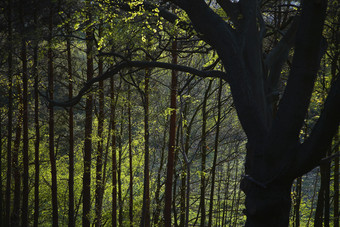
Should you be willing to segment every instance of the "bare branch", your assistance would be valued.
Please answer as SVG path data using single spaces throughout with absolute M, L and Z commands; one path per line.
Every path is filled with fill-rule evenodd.
M 69 107 L 73 106 L 78 103 L 85 94 L 91 89 L 92 85 L 96 83 L 107 79 L 113 76 L 123 69 L 125 68 L 134 67 L 141 69 L 154 67 L 155 68 L 161 68 L 166 69 L 175 70 L 188 73 L 205 78 L 210 77 L 221 78 L 227 81 L 227 74 L 221 71 L 214 70 L 210 71 L 205 71 L 196 69 L 191 67 L 162 62 L 142 61 L 125 61 L 118 64 L 113 68 L 107 71 L 101 75 L 94 78 L 86 82 L 83 87 L 79 92 L 78 95 L 67 101 L 61 102 L 49 99 L 50 98 L 40 92 L 41 97 L 42 96 L 51 103 L 55 106 L 65 107 Z
M 323 0 L 318 3 L 314 1 L 303 1 L 302 10 L 296 37 L 295 49 L 292 66 L 285 91 L 279 105 L 279 107 L 267 139 L 268 143 L 265 149 L 265 157 L 269 164 L 268 168 L 273 170 L 271 175 L 275 175 L 283 170 L 285 164 L 292 162 L 291 157 L 295 157 L 296 153 L 296 147 L 298 143 L 299 134 L 307 112 L 317 73 L 320 63 L 320 49 L 322 41 L 322 33 L 327 3 Z M 279 148 L 277 144 L 283 144 Z
M 307 139 L 301 146 L 297 155 L 296 161 L 297 162 L 293 165 L 298 167 L 298 174 L 303 174 L 309 171 L 315 167 L 320 164 L 320 160 L 326 155 L 327 149 L 331 143 L 332 139 L 339 128 L 340 116 L 340 74 L 337 79 L 332 86 L 325 103 L 324 108 L 316 124 L 313 129 L 311 135 Z
M 266 56 L 265 65 L 266 67 L 269 71 L 269 75 L 266 81 L 267 84 L 266 84 L 269 89 L 270 94 L 273 90 L 277 89 L 276 88 L 281 74 L 281 70 L 284 63 L 287 59 L 288 57 L 289 51 L 293 46 L 297 29 L 298 25 L 298 18 L 295 18 L 293 22 L 285 34 L 280 41 L 272 51 Z

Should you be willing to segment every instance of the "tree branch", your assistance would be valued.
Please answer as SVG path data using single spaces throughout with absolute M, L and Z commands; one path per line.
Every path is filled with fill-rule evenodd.
M 295 155 L 295 147 L 298 141 L 299 133 L 304 121 L 307 112 L 317 73 L 320 63 L 320 50 L 322 38 L 321 38 L 327 5 L 327 1 L 323 0 L 319 2 L 313 1 L 303 1 L 302 10 L 298 29 L 296 37 L 295 50 L 292 66 L 285 91 L 279 105 L 278 111 L 273 123 L 268 139 L 268 145 L 266 148 L 266 152 L 268 160 L 278 160 L 280 163 L 284 159 Z M 271 162 L 272 168 L 277 170 L 279 168 L 277 163 Z M 277 148 L 277 144 L 283 144 L 285 145 Z
M 307 139 L 301 146 L 298 152 L 294 166 L 298 167 L 297 173 L 301 175 L 309 171 L 320 164 L 321 159 L 326 156 L 327 149 L 331 143 L 333 138 L 339 127 L 340 117 L 340 74 L 337 79 L 332 86 L 325 103 L 324 108 L 321 114 L 310 135 Z
M 295 18 L 293 22 L 285 34 L 278 43 L 275 48 L 272 49 L 270 53 L 266 56 L 265 63 L 266 68 L 269 70 L 269 74 L 266 83 L 267 88 L 269 88 L 269 93 L 273 92 L 277 87 L 281 73 L 282 67 L 284 63 L 287 59 L 288 57 L 289 51 L 293 46 L 295 38 L 298 25 L 298 18 Z
M 113 76 L 123 69 L 125 68 L 134 67 L 141 69 L 154 67 L 155 68 L 160 68 L 179 71 L 188 73 L 205 78 L 210 77 L 221 78 L 228 81 L 227 74 L 221 71 L 214 70 L 208 71 L 199 70 L 191 67 L 162 62 L 144 61 L 125 61 L 118 64 L 113 68 L 107 71 L 101 75 L 94 78 L 86 82 L 79 92 L 78 95 L 67 101 L 61 102 L 49 99 L 50 98 L 40 92 L 39 93 L 54 106 L 69 107 L 73 106 L 78 103 L 85 94 L 91 89 L 92 85 L 96 83 L 107 79 Z

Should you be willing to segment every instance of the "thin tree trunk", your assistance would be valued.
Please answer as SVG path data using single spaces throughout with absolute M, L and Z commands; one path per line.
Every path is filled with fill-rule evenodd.
M 309 227 L 309 224 L 312 218 L 314 204 L 315 198 L 317 187 L 318 181 L 318 177 L 315 178 L 313 193 L 311 200 L 311 210 L 310 210 L 306 226 Z
M 4 226 L 3 225 L 4 216 L 3 215 L 3 182 L 2 175 L 0 175 L 0 227 Z M 1 115 L 0 126 L 0 169 L 2 169 L 2 138 L 3 140 L 2 133 L 2 117 Z
M 104 112 L 104 82 L 100 80 L 99 85 L 99 104 L 98 127 L 98 137 L 99 139 L 97 147 L 96 174 L 96 205 L 95 203 L 96 219 L 95 226 L 98 227 L 102 226 L 102 207 L 103 195 L 104 191 L 102 175 L 103 173 L 103 136 Z M 102 57 L 99 57 L 98 66 L 98 76 L 101 76 L 103 72 L 103 64 Z M 99 31 L 99 37 L 103 36 L 102 35 L 102 29 L 100 26 Z
M 12 104 L 13 100 L 12 83 L 12 55 L 12 15 L 11 13 L 12 9 L 12 5 L 11 0 L 8 0 L 7 18 L 8 22 L 7 28 L 8 30 L 8 78 L 9 82 L 8 87 L 8 114 L 7 119 L 8 117 L 7 128 L 7 171 L 6 178 L 7 176 L 6 185 L 5 210 L 5 214 L 4 223 L 5 226 L 10 226 L 10 222 L 11 188 L 12 166 L 12 129 L 13 113 Z
M 54 109 L 52 103 L 49 103 L 49 146 L 49 154 L 51 166 L 52 186 L 52 200 L 53 218 L 52 222 L 53 227 L 58 227 L 58 212 L 57 189 L 57 178 L 56 161 L 54 149 L 55 149 L 54 140 Z M 48 86 L 49 98 L 53 100 L 54 92 L 54 78 L 53 61 L 52 44 L 53 22 L 53 7 L 52 2 L 50 6 L 49 19 L 49 41 L 48 46 L 49 44 L 48 51 Z
M 70 227 L 71 227 L 75 226 L 74 201 L 74 120 L 73 107 L 71 106 L 68 111 L 69 117 L 69 178 L 68 182 L 69 192 L 68 198 L 69 196 L 68 225 Z M 69 94 L 69 98 L 70 100 L 73 96 L 73 80 L 72 63 L 71 42 L 70 38 L 67 38 L 66 42 L 67 48 L 67 54 L 68 70 L 69 82 L 68 86 Z M 69 28 L 68 33 L 71 36 L 71 32 Z M 68 15 L 69 19 L 71 15 Z
M 339 220 L 340 216 L 339 211 L 339 156 L 337 156 L 334 161 L 334 201 L 334 219 L 333 224 L 334 222 L 334 227 L 337 226 L 339 226 Z M 337 144 L 335 148 L 335 152 L 339 152 L 339 131 L 336 135 L 335 139 L 335 143 Z
M 92 95 L 88 94 L 86 99 L 85 110 L 86 114 L 85 119 L 85 130 L 84 153 L 84 162 L 83 185 L 83 215 L 82 219 L 84 227 L 90 227 L 91 219 L 90 215 L 91 207 L 91 164 L 92 142 Z M 93 78 L 93 35 L 93 30 L 92 25 L 86 29 L 86 45 L 87 67 L 87 82 Z M 90 24 L 92 22 L 91 5 L 90 1 L 86 1 L 87 14 L 87 18 Z
M 222 88 L 222 84 L 223 82 L 221 78 L 219 82 L 218 98 L 218 102 L 217 106 L 218 110 L 216 126 L 216 131 L 214 147 L 214 155 L 212 167 L 212 172 L 210 196 L 209 213 L 209 219 L 208 226 L 211 227 L 212 225 L 213 218 L 212 214 L 214 202 L 214 193 L 215 185 L 216 165 L 217 159 L 219 140 L 219 134 L 221 118 L 221 102 Z
M 170 109 L 171 107 L 170 123 L 169 144 L 168 155 L 167 172 L 165 188 L 165 194 L 164 217 L 164 221 L 165 227 L 171 227 L 171 218 L 172 190 L 172 186 L 174 167 L 175 144 L 176 124 L 176 108 L 177 78 L 177 71 L 173 70 L 172 71 L 171 92 L 171 96 Z M 172 43 L 172 63 L 177 65 L 177 42 L 175 39 Z
M 188 178 L 187 174 L 188 170 L 187 167 L 190 163 L 187 163 L 188 155 L 190 132 L 190 127 L 188 127 L 188 121 L 187 119 L 189 102 L 185 102 L 184 106 L 183 117 L 184 125 L 182 135 L 183 136 L 185 135 L 184 153 L 183 156 L 186 156 L 182 159 L 184 160 L 184 164 L 182 168 L 181 181 L 181 191 L 180 212 L 180 226 L 183 227 L 188 225 L 186 218 L 186 200 L 190 200 L 186 196 L 186 190 L 188 186 L 186 183 L 187 183 L 187 178 Z
M 324 196 L 325 189 L 324 189 L 326 184 L 325 183 L 326 178 L 325 175 L 325 169 L 324 165 L 320 165 L 321 183 L 318 195 L 317 205 L 315 213 L 315 216 L 314 221 L 315 219 L 314 226 L 317 227 L 322 227 L 324 210 Z
M 122 167 L 122 146 L 123 128 L 123 123 L 124 109 L 124 105 L 122 105 L 121 114 L 120 131 L 118 143 L 119 150 L 118 159 L 118 198 L 119 212 L 118 223 L 119 221 L 119 226 L 122 226 L 123 222 L 123 209 L 122 190 L 122 183 L 121 179 Z
M 230 178 L 230 172 L 231 170 L 230 165 L 230 161 L 228 161 L 227 166 L 227 177 L 225 189 L 224 200 L 223 212 L 222 219 L 222 225 L 223 227 L 226 222 L 227 224 L 227 219 L 229 214 L 228 211 L 228 202 L 229 194 Z
M 18 153 L 20 145 L 22 129 L 23 104 L 22 97 L 22 93 L 21 88 L 19 83 L 18 81 L 17 89 L 18 87 L 19 105 L 19 111 L 17 120 L 16 133 L 13 150 L 13 161 L 12 166 L 13 164 L 14 184 L 14 198 L 13 209 L 11 217 L 11 226 L 19 226 L 20 222 L 20 205 L 21 197 L 20 193 L 21 187 L 21 179 L 19 165 L 19 155 Z
M 130 178 L 129 185 L 129 216 L 130 226 L 133 227 L 133 177 L 132 158 L 132 130 L 131 111 L 131 94 L 130 85 L 128 85 L 128 101 L 127 99 L 128 105 L 128 136 L 129 156 L 129 174 Z
M 29 172 L 28 141 L 28 82 L 27 59 L 26 40 L 24 34 L 22 34 L 21 47 L 22 72 L 23 86 L 23 190 L 22 213 L 22 222 L 21 224 L 23 227 L 28 225 L 28 199 L 29 193 L 28 182 Z M 24 13 L 22 7 L 25 1 L 21 0 L 19 10 L 20 8 L 20 16 L 21 28 L 24 29 Z
M 295 224 L 294 226 L 299 227 L 300 225 L 300 209 L 301 197 L 301 193 L 302 177 L 298 177 L 296 181 L 296 190 L 295 188 L 296 195 L 294 208 L 294 212 Z
M 206 187 L 205 183 L 206 183 L 205 177 L 206 159 L 207 151 L 206 130 L 207 113 L 206 109 L 208 96 L 211 86 L 212 82 L 210 79 L 208 87 L 205 93 L 202 108 L 202 126 L 201 143 L 201 147 L 202 151 L 201 156 L 201 194 L 200 198 L 201 210 L 201 217 L 200 226 L 203 227 L 205 226 L 206 217 L 205 198 L 206 190 L 205 192 Z
M 39 219 L 39 207 L 40 203 L 39 198 L 39 194 L 40 172 L 40 135 L 39 112 L 39 104 L 38 81 L 38 73 L 37 69 L 38 61 L 38 43 L 36 40 L 34 44 L 33 57 L 33 71 L 34 85 L 35 83 L 34 90 L 34 108 L 35 142 L 35 158 L 34 162 L 35 168 L 34 194 L 34 222 L 33 226 L 38 227 Z M 34 23 L 37 28 L 37 11 L 35 8 L 34 17 Z
M 116 124 L 115 107 L 116 107 L 114 99 L 115 93 L 115 86 L 114 79 L 112 76 L 110 80 L 111 88 L 111 110 L 112 126 L 111 124 L 112 130 L 112 187 L 113 185 L 112 192 L 112 227 L 116 227 L 117 225 L 117 161 L 116 156 L 117 158 L 116 137 Z
M 149 189 L 150 185 L 149 180 L 149 130 L 149 86 L 150 70 L 148 67 L 145 71 L 145 88 L 144 95 L 145 93 L 144 99 L 145 97 L 144 104 L 144 138 L 145 142 L 144 163 L 144 179 L 143 200 L 142 217 L 140 226 L 143 227 L 149 227 L 150 225 L 150 196 Z
M 329 227 L 330 225 L 330 180 L 331 182 L 330 175 L 330 171 L 331 169 L 330 162 L 327 162 L 326 167 L 325 173 L 326 179 L 325 193 L 324 208 L 324 227 Z
M 158 226 L 159 224 L 159 218 L 161 210 L 161 201 L 160 197 L 161 183 L 161 175 L 163 168 L 164 160 L 164 156 L 166 144 L 166 136 L 167 132 L 168 131 L 164 130 L 163 137 L 163 145 L 161 149 L 161 154 L 159 168 L 157 175 L 156 183 L 155 200 L 155 206 L 156 206 L 153 217 L 153 221 L 155 226 Z

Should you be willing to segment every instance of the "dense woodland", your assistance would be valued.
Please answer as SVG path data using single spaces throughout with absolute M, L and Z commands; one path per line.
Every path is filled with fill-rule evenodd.
M 0 226 L 236 226 L 339 226 L 339 142 L 340 94 L 339 21 L 340 9 L 339 0 L 306 0 L 302 1 L 262 0 L 177 0 L 170 1 L 152 0 L 2 0 L 0 4 L 0 216 Z

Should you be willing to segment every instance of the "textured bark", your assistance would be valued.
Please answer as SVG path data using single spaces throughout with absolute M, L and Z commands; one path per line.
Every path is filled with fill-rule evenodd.
M 171 109 L 170 122 L 169 143 L 168 154 L 167 171 L 165 187 L 165 193 L 164 216 L 164 225 L 167 227 L 171 227 L 171 220 L 172 214 L 171 216 L 172 198 L 172 188 L 174 168 L 175 143 L 176 135 L 176 104 L 177 82 L 177 71 L 172 70 L 171 89 L 170 107 Z M 172 42 L 172 63 L 177 65 L 177 42 L 176 40 Z

